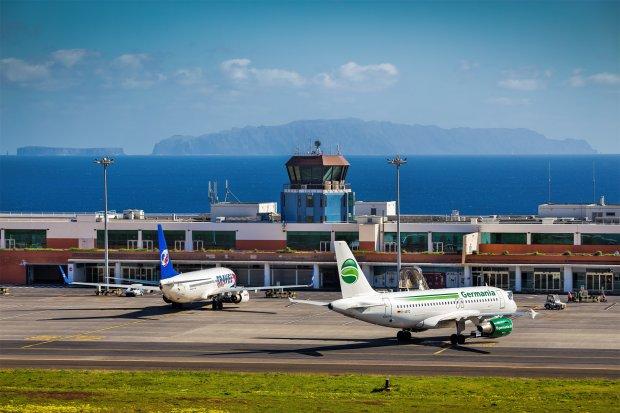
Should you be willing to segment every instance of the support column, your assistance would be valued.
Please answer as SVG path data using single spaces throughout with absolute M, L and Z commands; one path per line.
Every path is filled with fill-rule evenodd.
M 573 241 L 573 245 L 581 245 L 581 234 L 579 232 L 575 232 L 573 235 L 574 237 Z
M 469 287 L 473 285 L 472 278 L 472 274 L 471 267 L 468 265 L 464 265 L 464 270 L 463 279 L 461 283 L 463 287 Z
M 271 285 L 271 274 L 270 265 L 269 263 L 265 263 L 264 266 L 264 279 L 263 284 L 264 286 L 268 286 Z
M 526 235 L 526 243 L 527 245 L 531 245 L 532 244 L 531 239 L 531 234 L 529 231 Z
M 330 234 L 330 251 L 335 251 L 334 246 L 334 242 L 336 241 L 335 236 L 335 231 L 331 231 Z
M 5 231 L 6 230 L 2 229 L 0 231 L 0 249 L 4 249 L 6 248 Z
M 571 266 L 565 266 L 564 269 L 564 292 L 574 291 L 573 290 L 573 271 Z
M 142 234 L 142 230 L 138 230 L 138 233 L 137 238 L 138 236 L 137 243 L 137 248 L 139 249 L 143 249 L 143 243 Z
M 122 280 L 122 273 L 121 264 L 120 262 L 116 262 L 114 266 L 114 277 L 115 283 L 120 284 Z
M 185 237 L 185 251 L 193 251 L 193 232 L 190 230 L 186 230 Z
M 521 267 L 516 265 L 515 270 L 515 287 L 514 285 L 515 292 L 521 292 L 522 290 L 522 276 Z
M 67 268 L 67 280 L 69 283 L 73 283 L 75 274 L 75 264 L 71 263 L 68 263 Z
M 319 265 L 315 263 L 313 264 L 312 283 L 312 288 L 315 289 L 319 289 L 320 287 L 320 276 Z
M 428 253 L 432 253 L 433 251 L 433 245 L 432 236 L 432 232 L 429 231 L 427 235 L 427 251 Z

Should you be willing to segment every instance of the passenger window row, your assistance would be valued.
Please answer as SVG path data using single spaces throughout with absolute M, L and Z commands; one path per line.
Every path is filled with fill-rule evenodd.
M 428 303 L 409 304 L 403 305 L 397 305 L 396 308 L 405 308 L 424 307 L 442 305 L 456 304 L 456 300 L 453 301 L 444 301 Z M 498 301 L 498 298 L 483 298 L 485 299 L 465 300 L 463 301 L 466 303 L 485 302 Z

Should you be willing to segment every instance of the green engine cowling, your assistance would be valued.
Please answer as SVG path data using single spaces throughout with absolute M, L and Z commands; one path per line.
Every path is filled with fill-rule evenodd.
M 482 335 L 487 337 L 496 338 L 505 336 L 509 335 L 512 331 L 513 327 L 513 323 L 511 319 L 506 317 L 498 317 L 489 320 L 485 322 L 478 325 L 478 329 Z

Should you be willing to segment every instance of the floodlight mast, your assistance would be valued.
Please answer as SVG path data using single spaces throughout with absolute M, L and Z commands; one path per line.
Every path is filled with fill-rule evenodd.
M 388 163 L 394 165 L 396 168 L 396 202 L 397 224 L 397 273 L 400 278 L 401 266 L 401 250 L 400 227 L 400 167 L 407 163 L 407 158 L 404 158 L 397 154 L 394 158 L 388 159 Z
M 107 226 L 108 220 L 108 209 L 107 186 L 107 168 L 114 163 L 114 159 L 105 157 L 99 159 L 95 159 L 94 163 L 96 163 L 102 166 L 104 171 L 104 280 L 106 284 L 109 284 L 109 258 L 108 235 L 108 230 Z M 108 290 L 108 287 L 105 288 Z

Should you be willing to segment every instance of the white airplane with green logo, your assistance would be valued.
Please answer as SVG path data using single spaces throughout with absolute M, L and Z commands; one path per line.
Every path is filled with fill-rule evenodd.
M 448 327 L 452 325 L 456 327 L 456 333 L 451 335 L 450 340 L 453 345 L 466 343 L 464 333 L 467 323 L 472 323 L 475 328 L 471 336 L 496 338 L 510 334 L 514 325 L 510 317 L 517 314 L 517 308 L 512 292 L 493 287 L 473 287 L 379 293 L 371 287 L 348 246 L 343 240 L 334 242 L 342 294 L 342 298 L 331 302 L 325 302 L 291 299 L 292 302 L 324 306 L 343 315 L 370 323 L 400 329 L 396 337 L 401 340 L 410 340 L 412 332 L 419 332 L 430 329 Z M 530 309 L 530 315 L 533 319 L 537 313 Z

